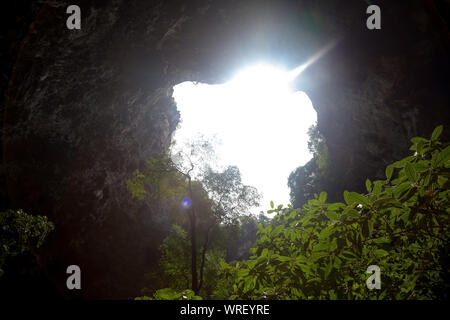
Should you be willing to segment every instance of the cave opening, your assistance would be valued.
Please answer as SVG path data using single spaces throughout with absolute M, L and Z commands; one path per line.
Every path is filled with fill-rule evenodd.
M 216 140 L 215 149 L 217 156 L 215 166 L 218 170 L 229 165 L 237 166 L 241 173 L 243 183 L 257 188 L 262 195 L 259 207 L 252 210 L 253 215 L 268 210 L 270 202 L 287 205 L 290 201 L 287 182 L 289 174 L 298 167 L 304 165 L 312 158 L 307 145 L 308 138 L 307 129 L 317 122 L 317 115 L 307 94 L 294 88 L 293 81 L 300 74 L 304 66 L 289 71 L 282 66 L 261 62 L 240 69 L 228 82 L 213 85 L 195 82 L 184 82 L 174 86 L 173 96 L 180 114 L 181 121 L 173 137 L 175 147 L 180 148 L 182 144 L 200 135 L 208 139 Z

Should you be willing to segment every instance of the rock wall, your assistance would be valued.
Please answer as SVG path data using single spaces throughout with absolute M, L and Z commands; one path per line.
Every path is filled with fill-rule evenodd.
M 369 31 L 366 27 L 366 4 L 362 1 L 285 1 L 136 1 L 112 0 L 108 1 L 78 1 L 82 14 L 82 30 L 68 30 L 66 9 L 71 3 L 64 1 L 49 1 L 39 6 L 31 6 L 29 1 L 20 2 L 26 10 L 10 37 L 1 38 L 14 49 L 2 65 L 2 72 L 8 80 L 3 83 L 2 94 L 8 89 L 4 105 L 3 167 L 10 206 L 36 214 L 46 214 L 56 225 L 56 229 L 39 261 L 60 293 L 68 298 L 129 298 L 139 294 L 143 274 L 157 254 L 152 243 L 159 231 L 153 222 L 157 213 L 150 201 L 140 203 L 131 199 L 124 183 L 136 168 L 142 168 L 144 161 L 167 146 L 180 118 L 171 96 L 173 86 L 187 80 L 215 83 L 225 82 L 240 67 L 257 59 L 297 67 L 330 42 L 339 40 L 335 48 L 305 71 L 296 82 L 296 89 L 306 91 L 318 113 L 319 128 L 326 137 L 337 181 L 328 191 L 332 198 L 339 198 L 344 189 L 358 190 L 366 177 L 382 177 L 381 168 L 407 152 L 410 137 L 429 134 L 437 124 L 448 124 L 449 115 L 448 86 L 448 30 L 444 11 L 447 1 L 377 1 L 382 10 L 382 30 Z M 82 270 L 83 288 L 80 292 L 69 292 L 65 287 L 65 268 L 70 264 L 79 264 Z M 35 21 L 24 38 L 23 29 L 28 21 Z
M 306 70 L 304 76 L 312 81 L 304 86 L 318 113 L 319 128 L 326 138 L 330 153 L 331 173 L 332 177 L 329 188 L 330 200 L 340 200 L 344 189 L 359 191 L 365 191 L 364 182 L 366 177 L 381 179 L 385 178 L 384 170 L 387 165 L 409 154 L 410 138 L 417 136 L 429 137 L 435 126 L 442 124 L 449 129 L 450 111 L 448 70 L 449 72 L 449 36 L 444 7 L 439 1 L 396 1 L 395 3 L 378 1 L 382 14 L 382 30 L 370 31 L 356 24 L 348 29 L 336 49 L 319 62 Z M 450 130 L 446 128 L 444 138 L 449 139 Z

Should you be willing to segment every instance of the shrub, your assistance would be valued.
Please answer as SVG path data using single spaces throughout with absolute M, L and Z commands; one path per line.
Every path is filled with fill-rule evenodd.
M 248 261 L 237 263 L 234 267 L 227 265 L 223 266 L 221 274 L 230 278 L 236 277 L 232 299 L 429 299 L 442 298 L 442 292 L 449 291 L 446 281 L 448 265 L 444 265 L 442 261 L 448 261 L 449 221 L 449 207 L 450 145 L 437 140 L 443 128 L 439 126 L 434 130 L 430 139 L 411 138 L 413 154 L 386 167 L 386 180 L 366 181 L 367 194 L 344 191 L 345 203 L 326 203 L 327 194 L 323 192 L 298 209 L 281 205 L 268 211 L 276 214 L 271 225 L 265 228 L 260 225 L 257 243 L 251 250 L 252 255 Z M 369 275 L 365 272 L 370 265 L 378 265 L 381 271 L 381 288 L 370 290 L 365 286 Z

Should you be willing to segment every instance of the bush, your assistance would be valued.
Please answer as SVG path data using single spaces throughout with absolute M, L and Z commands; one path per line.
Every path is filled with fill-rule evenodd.
M 194 292 L 192 290 L 188 289 L 184 290 L 185 291 L 178 292 L 170 288 L 166 288 L 158 290 L 157 290 L 153 297 L 145 296 L 135 298 L 135 300 L 202 300 L 200 296 L 196 296 Z
M 8 256 L 14 256 L 24 252 L 34 247 L 39 248 L 42 244 L 49 232 L 50 232 L 54 229 L 54 225 L 44 216 L 33 216 L 26 213 L 22 210 L 10 210 L 12 209 L 0 213 L 0 276 L 4 273 L 1 269 Z
M 443 298 L 443 292 L 448 292 L 448 266 L 442 263 L 448 260 L 449 225 L 450 145 L 437 140 L 443 128 L 439 126 L 434 131 L 430 139 L 416 137 L 411 140 L 414 154 L 392 164 L 386 168 L 386 180 L 366 181 L 367 194 L 344 191 L 345 203 L 326 203 L 327 194 L 322 192 L 299 209 L 279 206 L 268 211 L 276 214 L 271 225 L 265 228 L 260 225 L 257 243 L 251 250 L 252 258 L 234 266 L 224 265 L 221 272 L 223 276 L 237 279 L 233 287 L 232 299 L 430 299 Z M 381 288 L 370 290 L 366 287 L 367 268 L 372 265 L 380 266 L 381 273 Z

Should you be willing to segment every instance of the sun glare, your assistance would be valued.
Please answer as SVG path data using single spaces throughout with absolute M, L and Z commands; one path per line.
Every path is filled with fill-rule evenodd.
M 174 87 L 174 97 L 181 115 L 181 123 L 174 136 L 176 143 L 181 143 L 200 134 L 217 137 L 221 143 L 216 147 L 219 168 L 229 165 L 237 165 L 241 172 L 243 183 L 256 187 L 263 195 L 260 208 L 256 208 L 252 213 L 267 212 L 271 199 L 277 204 L 287 205 L 289 201 L 288 176 L 297 167 L 305 164 L 311 157 L 307 147 L 307 129 L 316 122 L 317 117 L 310 100 L 304 92 L 292 91 L 290 82 L 302 71 L 298 68 L 290 71 L 279 67 L 267 64 L 257 64 L 241 70 L 227 83 L 219 85 L 196 84 L 191 82 L 184 82 Z

